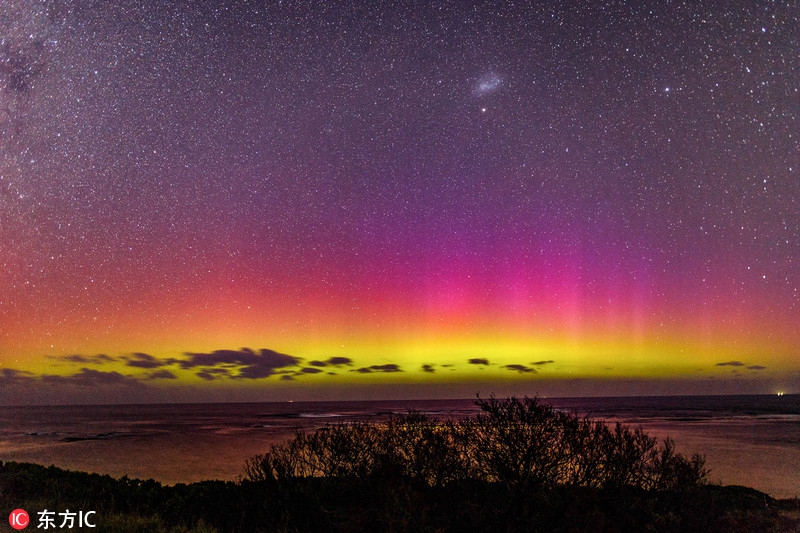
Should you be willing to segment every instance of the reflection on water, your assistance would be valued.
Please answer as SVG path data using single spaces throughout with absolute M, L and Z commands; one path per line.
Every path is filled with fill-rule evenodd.
M 413 409 L 442 417 L 464 417 L 477 412 L 471 400 L 449 401 L 323 402 L 224 404 L 28 407 L 0 408 L 0 460 L 26 461 L 72 469 L 158 480 L 167 484 L 213 479 L 235 480 L 242 473 L 245 460 L 266 450 L 270 444 L 290 439 L 297 430 L 311 431 L 326 424 L 360 420 L 378 420 Z M 671 436 L 682 454 L 700 453 L 706 456 L 712 482 L 747 485 L 777 497 L 795 497 L 800 491 L 800 396 L 707 397 L 548 399 L 555 407 L 584 415 L 641 427 L 650 435 L 659 438 Z

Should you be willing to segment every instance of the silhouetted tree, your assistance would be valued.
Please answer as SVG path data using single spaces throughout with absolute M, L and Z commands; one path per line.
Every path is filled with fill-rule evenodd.
M 689 459 L 675 452 L 673 440 L 667 439 L 660 445 L 639 428 L 631 429 L 619 423 L 610 428 L 606 423 L 559 411 L 535 397 L 499 399 L 476 399 L 481 412 L 472 418 L 437 420 L 413 411 L 381 423 L 359 422 L 329 425 L 310 434 L 298 432 L 292 441 L 272 446 L 268 452 L 250 459 L 245 466 L 245 478 L 254 481 L 283 481 L 306 477 L 404 479 L 416 481 L 432 487 L 467 480 L 504 484 L 517 489 L 565 486 L 604 488 L 636 487 L 649 490 L 679 490 L 703 484 L 707 476 L 702 456 L 696 455 Z

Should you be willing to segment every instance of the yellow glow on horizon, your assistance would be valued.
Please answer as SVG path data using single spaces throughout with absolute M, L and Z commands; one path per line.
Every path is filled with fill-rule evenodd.
M 140 351 L 162 360 L 186 358 L 189 352 L 207 353 L 217 350 L 260 349 L 267 348 L 302 359 L 297 368 L 284 370 L 290 373 L 314 361 L 324 361 L 332 357 L 345 357 L 352 360 L 352 366 L 325 368 L 318 374 L 303 374 L 280 385 L 304 387 L 327 382 L 350 383 L 390 383 L 447 382 L 472 379 L 507 381 L 536 379 L 692 377 L 734 371 L 736 367 L 716 367 L 717 363 L 735 361 L 764 367 L 767 372 L 797 371 L 796 353 L 799 347 L 792 345 L 792 339 L 767 333 L 760 335 L 703 335 L 693 331 L 652 334 L 627 334 L 599 328 L 549 330 L 503 327 L 489 322 L 468 324 L 454 322 L 438 328 L 413 323 L 374 328 L 368 322 L 361 327 L 317 327 L 306 323 L 290 328 L 267 330 L 254 324 L 233 321 L 225 325 L 203 324 L 167 330 L 130 328 L 107 333 L 77 329 L 59 337 L 60 345 L 50 344 L 47 336 L 33 336 L 3 350 L 0 367 L 29 372 L 40 375 L 72 375 L 83 367 L 144 378 L 149 370 L 129 366 L 120 358 Z M 179 379 L 159 381 L 158 386 L 185 385 L 215 387 L 225 383 L 230 386 L 255 386 L 264 380 L 204 380 L 196 376 L 197 370 L 172 365 L 165 368 L 177 375 Z M 117 360 L 94 366 L 64 361 L 63 356 L 80 355 L 89 357 L 104 354 Z M 403 372 L 358 372 L 360 368 L 396 364 Z M 470 359 L 486 359 L 489 364 L 470 364 Z M 267 378 L 273 384 L 281 380 L 281 373 Z M 423 372 L 423 365 L 431 365 L 435 372 Z

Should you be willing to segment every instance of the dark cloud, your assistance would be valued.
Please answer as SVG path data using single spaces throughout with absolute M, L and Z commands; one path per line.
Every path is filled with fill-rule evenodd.
M 540 361 L 532 362 L 531 365 L 536 366 L 541 366 L 555 363 L 555 361 L 553 360 L 544 360 Z
M 488 365 L 490 364 L 488 359 L 486 358 L 472 358 L 468 360 L 468 363 L 474 365 Z
M 100 354 L 91 356 L 76 354 L 71 355 L 61 356 L 52 356 L 49 358 L 72 363 L 83 364 L 91 364 L 100 365 L 115 361 L 114 358 L 104 354 Z
M 397 364 L 385 364 L 383 365 L 373 365 L 369 367 L 363 367 L 353 371 L 360 373 L 366 373 L 381 372 L 386 373 L 403 372 Z
M 320 367 L 333 366 L 338 366 L 351 365 L 353 361 L 349 358 L 345 357 L 332 357 L 324 361 L 315 360 L 308 363 L 312 366 Z
M 29 372 L 6 368 L 5 368 L 0 371 L 0 383 L 3 387 L 21 383 L 28 383 L 35 380 L 35 375 Z
M 520 373 L 538 373 L 535 369 L 524 365 L 518 364 L 511 364 L 507 365 L 504 365 L 502 368 Z
M 82 368 L 79 373 L 67 376 L 51 375 L 47 374 L 40 376 L 40 380 L 47 384 L 63 384 L 76 385 L 81 387 L 118 386 L 138 387 L 142 385 L 138 380 L 130 376 L 124 375 L 114 371 L 110 372 L 104 372 L 86 368 Z
M 211 381 L 225 377 L 231 377 L 230 369 L 224 368 L 210 368 L 208 369 L 204 369 L 197 372 L 196 373 L 197 376 L 207 381 Z
M 157 379 L 177 379 L 177 376 L 173 373 L 167 370 L 159 370 L 148 374 L 148 379 L 154 380 Z
M 305 367 L 300 370 L 299 373 L 306 374 L 316 374 L 324 372 L 318 368 L 309 367 Z
M 421 368 L 422 371 L 428 373 L 435 373 L 436 370 L 432 364 L 423 364 Z
M 730 361 L 728 362 L 717 363 L 715 366 L 722 367 L 726 366 L 733 367 L 746 367 L 747 370 L 757 371 L 766 369 L 766 367 L 761 365 L 748 365 L 745 363 L 738 361 Z
M 209 368 L 220 367 L 226 368 L 239 367 L 239 373 L 230 376 L 235 379 L 255 379 L 266 378 L 276 374 L 278 369 L 297 366 L 301 359 L 292 356 L 280 353 L 267 349 L 263 349 L 257 353 L 247 347 L 240 350 L 219 350 L 208 353 L 187 353 L 190 359 L 176 361 L 183 369 L 202 367 L 207 373 Z
M 132 376 L 124 375 L 118 372 L 103 372 L 83 367 L 78 373 L 70 375 L 45 374 L 37 375 L 29 372 L 10 369 L 3 369 L 0 373 L 0 385 L 5 386 L 28 384 L 42 383 L 48 386 L 74 386 L 92 388 L 113 386 L 114 387 L 143 387 L 142 383 Z
M 161 360 L 145 353 L 134 353 L 129 356 L 124 357 L 127 366 L 146 369 L 153 369 L 162 367 L 173 363 L 175 360 Z

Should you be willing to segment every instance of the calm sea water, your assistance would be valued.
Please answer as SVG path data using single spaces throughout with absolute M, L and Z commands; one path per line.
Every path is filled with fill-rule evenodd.
M 311 431 L 328 423 L 355 420 L 377 420 L 413 409 L 446 418 L 469 416 L 478 411 L 471 399 L 426 401 L 327 402 L 28 407 L 0 407 L 0 461 L 28 461 L 70 469 L 157 480 L 167 484 L 213 479 L 233 480 L 242 474 L 246 459 L 265 451 L 270 444 L 290 439 L 296 430 Z M 601 419 L 639 426 L 655 438 L 672 437 L 681 453 L 705 454 L 713 483 L 747 485 L 782 499 L 800 496 L 800 395 L 781 396 L 669 397 L 544 399 L 558 408 Z

